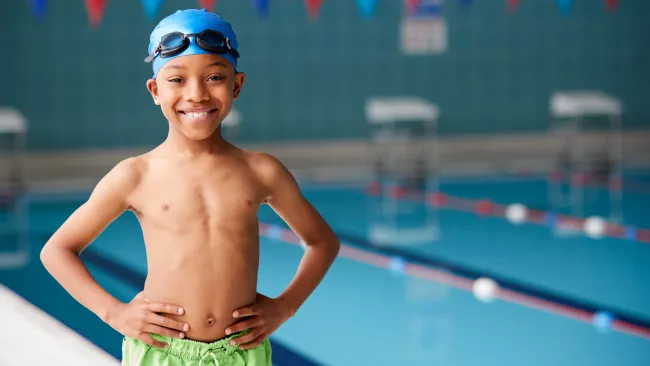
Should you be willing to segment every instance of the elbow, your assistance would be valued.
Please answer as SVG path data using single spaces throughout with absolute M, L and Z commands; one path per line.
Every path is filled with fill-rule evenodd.
M 43 247 L 40 252 L 39 258 L 42 264 L 48 271 L 54 261 L 57 254 L 58 248 L 50 242 L 47 242 Z
M 312 248 L 317 250 L 324 256 L 330 258 L 334 260 L 339 254 L 341 246 L 340 241 L 336 235 L 333 232 L 331 235 L 327 235 L 315 240 L 302 242 L 305 248 Z
M 39 257 L 41 262 L 45 268 L 47 268 L 51 255 L 50 251 L 51 253 L 50 246 L 46 245 L 41 249 Z
M 74 255 L 79 256 L 81 251 L 85 247 L 75 244 L 79 241 L 73 241 L 63 237 L 55 237 L 53 236 L 46 242 L 40 252 L 40 260 L 43 265 L 47 267 L 47 265 L 59 260 L 61 256 Z
M 332 241 L 332 246 L 331 244 L 333 255 L 333 257 L 337 257 L 340 251 L 340 247 L 341 247 L 340 241 L 336 235 L 334 235 Z

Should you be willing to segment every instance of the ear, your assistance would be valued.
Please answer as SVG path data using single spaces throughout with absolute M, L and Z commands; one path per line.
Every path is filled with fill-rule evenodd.
M 241 72 L 236 72 L 235 77 L 233 89 L 233 99 L 237 99 L 240 93 L 242 88 L 245 81 L 246 76 L 245 73 Z
M 155 79 L 149 79 L 146 84 L 146 86 L 152 97 L 156 105 L 160 105 L 159 97 L 158 93 L 157 82 Z

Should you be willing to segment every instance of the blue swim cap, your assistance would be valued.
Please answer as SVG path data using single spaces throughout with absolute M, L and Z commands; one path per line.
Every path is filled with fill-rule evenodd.
M 164 35 L 174 32 L 181 32 L 185 34 L 196 34 L 207 29 L 218 31 L 224 34 L 225 37 L 229 39 L 231 47 L 238 50 L 238 43 L 235 34 L 230 23 L 229 23 L 219 16 L 206 10 L 189 9 L 187 10 L 179 10 L 172 14 L 161 20 L 159 24 L 155 27 L 150 36 L 150 42 L 148 48 L 148 53 L 151 54 L 156 48 Z M 200 48 L 196 43 L 194 37 L 190 37 L 191 41 L 189 47 L 181 53 L 172 57 L 164 58 L 158 56 L 153 59 L 153 78 L 155 78 L 158 72 L 163 65 L 170 60 L 176 57 L 188 55 L 203 54 L 211 53 Z M 231 53 L 219 54 L 227 59 L 237 69 L 237 60 Z

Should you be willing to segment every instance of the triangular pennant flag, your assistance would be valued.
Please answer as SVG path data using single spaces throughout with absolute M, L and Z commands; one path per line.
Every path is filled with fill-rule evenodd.
M 365 18 L 371 18 L 374 14 L 374 13 L 378 0 L 357 0 L 357 4 L 361 13 L 361 15 Z
M 101 24 L 103 16 L 106 6 L 108 0 L 84 0 L 89 16 L 90 23 L 93 27 L 97 27 Z
M 559 9 L 562 13 L 567 14 L 571 11 L 572 3 L 572 1 L 570 0 L 557 0 L 557 2 Z
M 316 19 L 318 16 L 323 0 L 305 0 L 305 4 L 307 11 L 308 14 L 311 19 Z
M 511 13 L 515 13 L 519 5 L 520 1 L 521 0 L 507 0 L 506 3 L 508 12 Z
M 269 12 L 269 6 L 270 0 L 253 0 L 255 6 L 259 16 L 262 17 L 267 17 Z
M 612 11 L 612 12 L 616 10 L 618 5 L 618 0 L 605 0 L 606 6 L 608 11 Z
M 35 14 L 37 18 L 41 19 L 44 17 L 46 5 L 47 0 L 30 0 L 30 4 L 34 13 Z
M 200 8 L 204 8 L 211 12 L 214 12 L 216 4 L 216 0 L 199 0 L 199 4 Z
M 411 15 L 415 13 L 420 3 L 420 0 L 405 0 L 406 5 L 407 13 Z
M 148 18 L 153 20 L 157 18 L 159 10 L 163 1 L 164 0 L 142 0 L 142 5 L 145 11 L 145 13 Z

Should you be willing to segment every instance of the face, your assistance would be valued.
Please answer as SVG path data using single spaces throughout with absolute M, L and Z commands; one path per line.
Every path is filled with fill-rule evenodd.
M 147 80 L 147 87 L 153 98 L 155 104 L 160 106 L 163 113 L 174 129 L 192 140 L 203 140 L 209 138 L 232 109 L 233 100 L 237 99 L 246 76 L 242 73 L 235 73 L 234 67 L 223 57 L 213 54 L 183 56 L 177 57 L 167 62 L 159 71 L 155 79 Z

